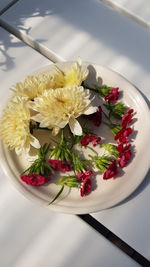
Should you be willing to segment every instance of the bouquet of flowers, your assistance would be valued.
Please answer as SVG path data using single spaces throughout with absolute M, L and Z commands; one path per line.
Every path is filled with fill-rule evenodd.
M 87 67 L 79 59 L 75 62 L 73 62 L 65 70 L 55 65 L 52 71 L 46 74 L 42 73 L 35 75 L 29 76 L 22 82 L 17 83 L 12 89 L 12 94 L 4 111 L 0 122 L 1 126 L 0 134 L 4 143 L 7 145 L 10 150 L 14 150 L 18 156 L 24 153 L 28 154 L 33 146 L 36 150 L 36 158 L 23 173 L 20 174 L 20 179 L 30 186 L 40 186 L 47 184 L 55 183 L 58 187 L 58 192 L 50 204 L 54 202 L 59 197 L 65 186 L 72 188 L 77 188 L 80 192 L 81 197 L 88 195 L 92 190 L 92 182 L 98 172 L 102 174 L 102 179 L 106 180 L 119 177 L 119 170 L 127 165 L 131 158 L 131 141 L 129 137 L 134 130 L 129 126 L 132 122 L 134 110 L 120 101 L 120 93 L 119 88 L 114 88 L 109 85 L 101 85 L 95 84 L 88 86 L 87 79 L 89 72 Z M 97 130 L 102 127 L 103 123 L 114 138 L 112 143 L 105 143 L 105 138 L 96 134 Z M 49 142 L 42 144 L 36 133 L 37 131 L 43 133 L 47 131 L 49 135 Z M 85 156 L 83 151 L 88 149 L 89 154 Z M 55 178 L 56 171 L 59 177 Z M 103 153 L 98 153 L 100 149 Z

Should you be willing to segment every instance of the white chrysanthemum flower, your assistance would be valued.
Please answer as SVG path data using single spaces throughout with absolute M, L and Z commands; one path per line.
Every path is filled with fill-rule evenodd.
M 32 100 L 36 97 L 42 94 L 45 90 L 50 89 L 54 89 L 66 87 L 72 85 L 80 86 L 83 80 L 84 81 L 85 80 L 88 74 L 88 72 L 87 68 L 83 67 L 80 59 L 78 59 L 78 61 L 72 63 L 72 65 L 63 70 L 59 69 L 55 64 L 55 68 L 51 70 L 51 72 L 47 74 L 41 74 L 29 76 L 27 76 L 25 80 L 22 82 L 17 83 L 12 89 L 17 97 L 18 96 L 28 97 L 28 99 Z
M 91 102 L 89 90 L 85 90 L 83 87 L 71 86 L 67 88 L 61 88 L 54 90 L 47 90 L 39 97 L 35 98 L 34 102 L 30 102 L 30 106 L 39 113 L 31 118 L 40 123 L 40 127 L 52 127 L 56 126 L 60 128 L 64 128 L 68 123 L 73 134 L 78 135 L 82 135 L 82 129 L 79 123 L 76 119 L 83 114 L 88 115 L 93 113 L 97 111 L 97 107 L 91 105 Z
M 32 100 L 36 97 L 41 94 L 46 90 L 51 88 L 53 89 L 63 87 L 64 83 L 64 77 L 62 73 L 57 71 L 51 75 L 49 74 L 40 74 L 33 76 L 27 76 L 27 78 L 22 82 L 17 83 L 14 88 L 12 88 L 15 93 L 15 95 L 21 96 L 28 97 L 28 99 Z
M 64 86 L 62 87 L 65 87 L 73 85 L 80 86 L 82 83 L 86 78 L 88 74 L 88 69 L 82 66 L 82 62 L 80 58 L 77 58 L 79 59 L 75 62 L 73 62 L 71 67 L 67 69 L 64 73 L 65 79 Z
M 28 106 L 27 98 L 18 96 L 18 97 L 13 98 L 8 104 L 8 105 L 4 111 L 3 116 L 0 122 L 0 134 L 4 142 L 12 151 L 13 148 L 18 155 L 22 152 L 28 152 L 30 149 L 30 145 L 31 145 L 36 148 L 40 148 L 40 144 L 39 142 L 30 132 L 30 112 Z

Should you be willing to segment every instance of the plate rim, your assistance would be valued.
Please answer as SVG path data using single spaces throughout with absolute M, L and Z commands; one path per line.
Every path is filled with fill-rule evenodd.
M 4 156 L 5 154 L 5 146 L 2 141 L 1 139 L 0 142 L 0 154 L 1 160 L 0 164 L 2 169 L 5 174 L 16 188 L 18 189 L 18 191 L 28 199 L 29 199 L 35 203 L 39 204 L 47 208 L 47 207 L 51 210 L 63 213 L 72 214 L 82 214 L 99 212 L 99 211 L 113 207 L 119 204 L 130 196 L 139 186 L 143 181 L 149 169 L 148 163 L 147 165 L 143 170 L 141 177 L 136 184 L 130 191 L 127 195 L 122 196 L 119 201 L 114 201 L 114 203 L 106 205 L 106 203 L 104 208 L 98 208 L 97 206 L 90 209 L 87 207 L 82 208 L 84 207 L 78 208 L 80 207 L 64 206 L 66 207 L 57 204 L 53 204 L 49 206 L 48 204 L 42 203 L 41 199 L 38 199 L 38 197 L 33 195 L 32 194 L 31 192 L 26 190 L 14 177 L 10 169 L 6 159 Z M 142 105 L 144 105 L 144 109 L 146 109 L 146 113 L 150 113 L 148 105 L 145 100 L 139 89 L 131 82 L 126 78 L 119 73 L 105 66 L 96 64 L 89 62 L 84 62 L 82 63 L 88 65 L 92 65 L 96 68 L 99 67 L 103 68 L 104 71 L 107 70 L 114 74 L 114 73 L 122 79 L 132 86 L 132 88 L 137 95 L 139 96 L 141 101 L 142 101 Z M 37 72 L 42 72 L 43 69 L 52 67 L 53 66 L 59 64 L 67 64 L 73 62 L 71 61 L 67 61 L 65 62 L 59 62 L 55 64 L 52 64 L 43 66 L 33 73 L 34 74 L 39 73 Z M 150 130 L 150 121 L 148 126 Z

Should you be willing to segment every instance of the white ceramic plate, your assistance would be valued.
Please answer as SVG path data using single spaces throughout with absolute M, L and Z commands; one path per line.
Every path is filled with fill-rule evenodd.
M 59 190 L 58 186 L 51 184 L 39 187 L 35 187 L 29 186 L 22 182 L 21 182 L 19 177 L 21 172 L 27 167 L 28 163 L 24 157 L 17 157 L 14 152 L 8 150 L 6 146 L 1 142 L 0 148 L 1 164 L 2 167 L 7 176 L 13 181 L 18 190 L 28 198 L 37 202 L 46 207 L 60 212 L 76 214 L 80 214 L 96 212 L 113 206 L 120 202 L 130 195 L 140 184 L 143 180 L 149 168 L 150 158 L 149 142 L 150 124 L 150 115 L 148 107 L 142 96 L 136 88 L 128 81 L 120 75 L 105 67 L 87 64 L 90 72 L 88 79 L 88 83 L 93 84 L 98 77 L 99 82 L 110 86 L 119 87 L 123 94 L 123 100 L 125 104 L 134 109 L 136 113 L 135 117 L 134 130 L 132 145 L 134 146 L 135 154 L 129 165 L 123 169 L 118 178 L 105 181 L 102 179 L 102 175 L 97 174 L 94 184 L 96 184 L 95 188 L 88 196 L 81 198 L 77 188 L 68 190 L 67 186 L 62 194 L 56 202 L 49 206 L 48 203 L 52 200 Z M 45 73 L 52 69 L 52 64 L 37 71 Z M 99 130 L 99 135 L 104 136 L 106 128 L 101 126 Z M 59 67 L 65 68 L 69 63 L 59 63 Z M 110 135 L 106 136 L 109 140 Z

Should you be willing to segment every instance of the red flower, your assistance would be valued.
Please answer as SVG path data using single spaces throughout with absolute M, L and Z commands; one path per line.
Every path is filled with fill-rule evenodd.
M 66 162 L 63 163 L 61 160 L 55 160 L 51 159 L 47 161 L 49 162 L 49 163 L 54 170 L 60 170 L 62 172 L 66 172 L 71 170 L 70 164 Z
M 104 100 L 110 103 L 114 103 L 118 100 L 119 94 L 119 88 L 113 88 L 109 93 L 107 96 L 106 95 L 104 99 L 106 99 Z
M 132 115 L 133 117 L 132 113 L 135 111 L 133 109 L 129 109 L 127 113 L 123 115 L 122 120 L 122 127 L 126 127 L 127 125 L 128 124 L 132 122 Z
M 119 144 L 117 148 L 117 149 L 119 153 L 119 158 L 120 156 L 119 163 L 120 167 L 122 168 L 127 165 L 127 164 L 129 161 L 131 157 L 131 149 L 130 151 L 131 144 L 126 145 L 122 144 Z
M 91 139 L 92 143 L 92 145 L 95 146 L 99 143 L 100 143 L 101 139 L 100 137 L 91 136 L 92 141 Z
M 81 140 L 80 142 L 82 146 L 87 146 L 91 141 L 94 147 L 95 146 L 101 141 L 101 138 L 99 137 L 94 136 L 90 135 L 85 135 Z
M 95 126 L 99 127 L 101 123 L 102 119 L 102 109 L 100 105 L 98 108 L 98 111 L 97 112 L 87 116 L 89 120 L 91 120 Z
M 121 144 L 119 144 L 117 148 L 117 150 L 119 153 L 119 157 L 121 157 L 124 153 L 130 149 L 131 145 L 132 144 L 125 144 L 127 145 Z
M 29 175 L 25 175 L 21 176 L 21 180 L 25 182 L 26 184 L 34 186 L 39 186 L 44 184 L 50 181 L 50 178 L 42 176 L 38 174 L 27 174 Z
M 116 160 L 113 160 L 113 161 L 109 163 L 109 165 L 107 169 L 104 173 L 103 175 L 103 179 L 106 180 L 112 178 L 116 176 L 118 172 L 117 171 L 117 167 Z
M 117 140 L 119 140 L 120 143 L 127 143 L 128 142 L 128 138 L 127 137 L 131 134 L 132 134 L 133 131 L 132 128 L 128 128 L 124 127 L 115 135 L 114 139 Z
M 67 172 L 71 170 L 70 164 L 66 162 L 64 163 L 62 163 L 61 168 L 60 167 L 61 172 Z
M 90 142 L 90 136 L 86 135 L 81 139 L 81 141 L 80 142 L 82 146 L 87 146 Z
M 51 159 L 47 161 L 49 162 L 49 163 L 54 170 L 60 169 L 62 164 L 63 163 L 59 160 L 55 160 Z
M 86 178 L 83 183 L 80 189 L 80 193 L 81 197 L 85 196 L 91 192 L 92 188 L 92 184 L 90 178 Z
M 93 173 L 90 169 L 89 171 L 81 172 L 80 171 L 77 175 L 78 180 L 81 182 L 85 181 L 87 179 L 92 178 L 90 177 L 94 174 Z
M 77 174 L 77 177 L 80 182 L 82 182 L 82 185 L 80 189 L 80 194 L 82 198 L 84 196 L 91 192 L 92 188 L 92 186 L 91 179 L 90 179 L 93 174 L 93 172 L 89 170 L 90 171 L 81 172 Z

